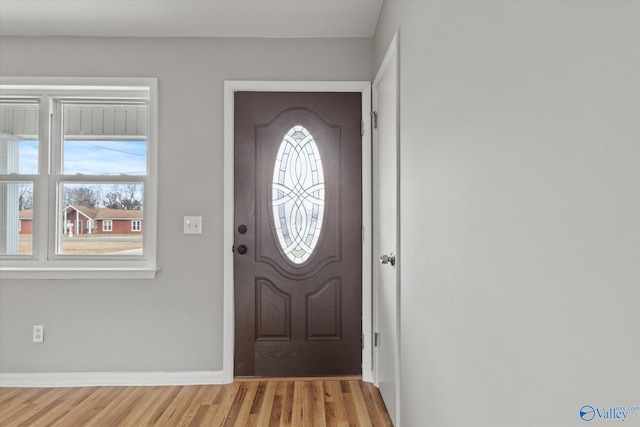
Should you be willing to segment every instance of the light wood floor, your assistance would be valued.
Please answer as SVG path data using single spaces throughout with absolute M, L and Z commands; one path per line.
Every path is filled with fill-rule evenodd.
M 338 427 L 357 426 L 392 426 L 379 392 L 372 384 L 350 379 L 288 379 L 290 380 L 239 381 L 226 385 L 139 387 L 26 388 L 0 388 L 0 427 L 30 426 L 100 427 L 141 426 L 255 426 L 259 427 L 278 426 L 334 426 Z

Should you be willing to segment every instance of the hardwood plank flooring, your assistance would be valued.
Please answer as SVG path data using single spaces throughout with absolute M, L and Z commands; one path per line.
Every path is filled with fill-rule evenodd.
M 151 426 L 190 427 L 211 426 L 274 427 L 304 427 L 393 426 L 378 390 L 371 384 L 352 378 L 289 378 L 240 380 L 228 385 L 121 387 L 39 388 L 0 388 L 0 427 L 128 427 Z

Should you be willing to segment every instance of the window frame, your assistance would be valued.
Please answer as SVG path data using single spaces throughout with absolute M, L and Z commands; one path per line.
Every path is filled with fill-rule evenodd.
M 105 232 L 112 232 L 113 230 L 113 220 L 109 219 L 103 219 L 102 222 L 102 231 Z
M 142 220 L 138 219 L 133 219 L 135 220 L 131 220 L 131 232 L 141 232 L 142 230 Z
M 128 278 L 154 279 L 157 273 L 156 254 L 158 171 L 157 167 L 158 137 L 158 99 L 157 78 L 57 78 L 35 77 L 2 77 L 0 84 L 0 97 L 11 99 L 36 99 L 40 100 L 38 173 L 33 175 L 21 174 L 0 175 L 0 180 L 4 182 L 33 182 L 34 196 L 32 247 L 32 255 L 0 255 L 0 274 L 3 279 L 92 279 Z M 147 173 L 143 176 L 126 175 L 102 177 L 103 182 L 140 182 L 144 187 L 144 206 L 143 219 L 146 224 L 143 236 L 143 255 L 76 255 L 56 253 L 57 228 L 59 228 L 61 195 L 58 189 L 62 184 L 95 180 L 95 175 L 62 175 L 60 158 L 62 148 L 61 135 L 56 139 L 51 136 L 62 134 L 61 121 L 53 122 L 52 115 L 54 108 L 60 108 L 61 103 L 75 100 L 99 102 L 103 100 L 118 101 L 145 102 L 147 106 Z

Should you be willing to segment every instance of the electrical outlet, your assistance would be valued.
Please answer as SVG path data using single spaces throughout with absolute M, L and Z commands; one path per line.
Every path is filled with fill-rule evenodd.
M 33 328 L 33 342 L 36 343 L 43 343 L 44 341 L 44 326 L 42 325 L 34 325 Z
M 184 234 L 202 234 L 202 216 L 184 216 Z

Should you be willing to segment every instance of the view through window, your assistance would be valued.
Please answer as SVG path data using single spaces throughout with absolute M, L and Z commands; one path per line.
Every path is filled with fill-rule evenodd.
M 155 153 L 155 141 L 151 142 L 149 136 L 151 117 L 157 117 L 155 102 L 151 103 L 151 86 L 80 86 L 64 85 L 45 88 L 40 85 L 1 85 L 0 96 L 0 256 L 4 260 L 2 267 L 9 265 L 21 266 L 20 260 L 36 265 L 57 268 L 72 256 L 86 261 L 85 266 L 100 260 L 140 260 L 143 267 L 155 264 L 155 237 L 147 233 L 155 228 L 155 171 L 150 153 Z M 80 265 L 75 262 L 64 267 Z

